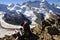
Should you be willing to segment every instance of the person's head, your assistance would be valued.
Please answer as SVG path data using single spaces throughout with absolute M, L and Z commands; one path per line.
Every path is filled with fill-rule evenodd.
M 25 20 L 25 21 L 22 22 L 21 26 L 25 25 L 29 25 L 29 22 Z
M 20 30 L 23 30 L 21 27 Z
M 28 24 L 28 21 L 24 21 L 24 24 Z

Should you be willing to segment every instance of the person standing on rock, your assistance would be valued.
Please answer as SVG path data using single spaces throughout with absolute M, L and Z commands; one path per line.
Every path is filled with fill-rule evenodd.
M 23 26 L 24 34 L 23 36 L 25 37 L 23 38 L 30 39 L 31 34 L 32 34 L 30 30 L 29 22 L 28 21 L 25 21 L 20 25 Z

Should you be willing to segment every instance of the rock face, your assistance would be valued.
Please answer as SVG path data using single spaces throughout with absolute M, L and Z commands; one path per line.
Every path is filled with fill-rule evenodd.
M 30 21 L 28 22 L 31 23 L 30 20 L 27 19 L 24 15 L 20 13 L 21 14 L 12 14 L 15 12 L 11 12 L 11 14 L 5 14 L 3 18 L 4 21 L 10 24 L 16 25 L 20 25 L 24 20 Z
M 51 15 L 52 18 L 45 20 L 42 22 L 42 26 L 38 26 L 34 28 L 33 31 L 34 34 L 38 35 L 39 38 L 38 40 L 59 40 L 60 39 L 60 29 L 58 25 L 60 25 L 60 21 L 59 20 L 60 20 L 60 16 L 56 16 L 56 15 Z M 41 29 L 40 27 L 42 27 Z M 39 29 L 40 28 L 40 29 Z
M 42 22 L 42 27 L 41 25 L 37 25 L 37 26 L 31 29 L 31 31 L 34 35 L 38 36 L 38 39 L 35 40 L 60 40 L 60 25 L 59 27 L 60 23 L 59 19 L 60 21 L 60 16 L 55 15 L 57 16 L 53 15 L 51 15 L 52 18 L 45 20 Z M 18 40 L 18 37 L 14 38 L 11 34 L 11 36 L 5 36 L 5 37 L 0 39 L 1 40 Z M 34 37 L 31 38 L 34 39 Z

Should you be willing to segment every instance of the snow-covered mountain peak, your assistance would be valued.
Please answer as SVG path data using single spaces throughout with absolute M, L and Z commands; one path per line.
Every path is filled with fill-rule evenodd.
M 11 3 L 7 5 L 9 6 L 8 7 L 20 6 L 20 4 L 18 3 L 15 4 Z
M 18 3 L 15 5 L 20 6 L 22 6 Z
M 27 6 L 39 8 L 40 4 L 41 1 L 29 1 L 22 4 L 27 5 L 29 5 Z
M 42 0 L 42 1 L 28 1 L 28 2 L 23 3 L 23 5 L 21 5 L 17 3 L 17 4 L 11 4 L 7 6 L 3 6 L 3 8 L 0 6 L 0 8 L 2 8 L 2 9 L 0 9 L 2 12 L 4 10 L 6 11 L 6 13 L 8 13 L 11 14 L 12 11 L 14 11 L 13 13 L 15 13 L 16 12 L 16 14 L 19 14 L 21 13 L 26 16 L 25 17 L 27 17 L 27 19 L 30 19 L 31 21 L 33 21 L 32 19 L 34 19 L 34 22 L 36 19 L 37 18 L 36 14 L 38 14 L 38 13 L 40 14 L 41 12 L 44 15 L 44 19 L 49 18 L 50 15 L 49 12 L 51 9 L 53 13 L 58 14 L 60 15 L 59 13 L 60 13 L 60 9 L 58 9 L 49 4 L 46 0 Z M 36 12 L 35 14 L 34 12 Z M 4 9 L 4 8 L 6 8 Z M 33 17 L 33 16 L 35 16 Z M 8 11 L 7 10 L 8 10 Z M 30 19 L 31 18 L 31 19 Z M 35 18 L 35 19 L 34 18 Z
M 11 3 L 7 5 L 9 6 L 7 7 L 14 7 L 15 4 Z
M 20 4 L 16 3 L 18 4 L 8 4 L 10 5 L 6 8 L 9 10 L 20 10 Z

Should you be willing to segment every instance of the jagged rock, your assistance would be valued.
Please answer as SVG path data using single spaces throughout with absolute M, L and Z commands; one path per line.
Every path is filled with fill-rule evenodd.
M 58 35 L 53 35 L 53 39 L 56 40 L 60 40 L 60 36 L 59 38 Z
M 59 20 L 60 20 L 60 17 L 58 21 L 58 18 L 55 18 L 54 17 L 49 19 L 45 20 L 42 22 L 42 26 L 41 25 L 38 25 L 35 27 L 31 29 L 31 32 L 39 37 L 37 40 L 60 40 L 60 30 L 59 30 L 60 28 L 59 28 L 60 24 L 59 23 L 60 23 L 60 21 Z M 12 35 L 11 36 L 6 36 L 4 38 L 0 38 L 0 40 L 7 40 L 8 39 L 8 40 L 17 40 L 18 39 L 18 37 L 14 38 Z M 32 37 L 32 40 L 34 37 Z M 53 19 L 54 18 L 54 19 Z
M 41 34 L 41 26 L 37 25 L 39 26 L 37 26 L 32 29 L 32 33 L 37 34 Z

